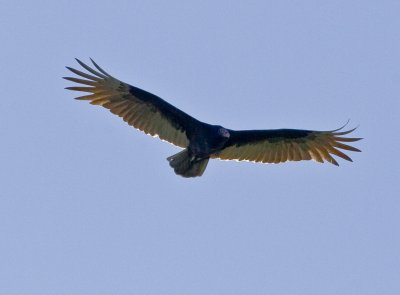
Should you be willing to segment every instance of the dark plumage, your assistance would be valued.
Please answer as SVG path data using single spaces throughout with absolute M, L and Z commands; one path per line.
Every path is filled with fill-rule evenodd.
M 79 100 L 88 100 L 91 104 L 103 106 L 122 118 L 130 125 L 152 136 L 156 136 L 177 146 L 184 148 L 181 152 L 167 158 L 175 173 L 184 177 L 194 177 L 203 175 L 210 158 L 268 163 L 279 163 L 288 161 L 313 160 L 322 163 L 326 161 L 338 166 L 337 162 L 331 155 L 335 155 L 349 161 L 353 161 L 339 149 L 359 152 L 360 150 L 343 143 L 356 141 L 362 138 L 354 138 L 342 137 L 354 130 L 340 131 L 343 127 L 332 131 L 318 131 L 287 129 L 265 130 L 248 130 L 238 131 L 227 129 L 221 126 L 204 123 L 192 117 L 160 98 L 148 92 L 120 81 L 107 73 L 91 60 L 96 70 L 77 60 L 80 65 L 89 72 L 89 74 L 67 67 L 72 72 L 81 77 L 64 77 L 64 79 L 80 84 L 80 86 L 68 87 L 66 89 L 91 93 L 75 98 Z

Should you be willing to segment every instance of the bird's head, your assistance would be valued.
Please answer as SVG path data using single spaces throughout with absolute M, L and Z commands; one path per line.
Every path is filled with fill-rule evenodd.
M 219 127 L 218 132 L 219 135 L 227 139 L 229 139 L 230 135 L 229 131 L 226 129 L 222 127 Z

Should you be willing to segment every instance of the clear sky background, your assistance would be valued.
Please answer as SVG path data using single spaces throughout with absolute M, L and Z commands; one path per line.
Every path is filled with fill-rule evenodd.
M 165 295 L 188 294 L 308 294 L 400 294 L 400 196 L 399 192 L 400 62 L 400 1 L 117 1 L 1 1 L 0 22 L 0 79 L 0 294 L 161 294 Z M 353 136 L 366 138 L 355 144 L 363 153 L 350 153 L 354 163 L 339 160 L 340 167 L 312 162 L 263 165 L 212 160 L 202 178 L 186 179 L 176 176 L 165 158 L 178 152 L 177 148 L 138 132 L 104 109 L 73 100 L 75 94 L 63 89 L 72 84 L 60 78 L 69 74 L 65 66 L 77 66 L 74 57 L 87 61 L 91 56 L 106 70 L 120 79 L 154 93 L 201 120 L 234 129 L 289 128 L 328 130 L 340 127 L 350 118 L 349 127 L 360 126 Z

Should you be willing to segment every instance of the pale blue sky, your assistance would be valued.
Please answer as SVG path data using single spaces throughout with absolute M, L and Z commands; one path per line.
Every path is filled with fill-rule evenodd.
M 400 294 L 400 241 L 399 152 L 400 38 L 400 1 L 297 1 L 102 1 L 2 1 L 0 15 L 0 79 L 0 134 L 1 138 L 0 169 L 0 294 L 143 294 L 184 295 L 287 294 L 345 295 L 352 294 Z M 166 160 L 177 148 L 136 131 L 104 109 L 73 100 L 74 94 L 63 89 L 70 84 L 60 78 L 69 74 L 64 66 L 77 66 L 74 57 L 87 61 L 91 56 L 106 70 L 122 80 L 154 93 L 201 120 L 237 129 L 270 128 L 335 129 L 351 119 L 349 127 L 360 125 L 354 136 L 366 138 L 355 145 L 364 152 L 350 154 L 355 163 L 340 161 L 341 167 L 308 162 L 273 165 L 212 161 L 201 179 L 185 179 L 175 175 Z

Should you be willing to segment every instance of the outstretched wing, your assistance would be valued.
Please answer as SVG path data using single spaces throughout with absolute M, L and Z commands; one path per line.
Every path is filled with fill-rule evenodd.
M 113 113 L 117 115 L 130 125 L 152 136 L 157 136 L 161 139 L 184 148 L 188 146 L 189 142 L 187 135 L 188 130 L 194 129 L 198 121 L 192 117 L 160 98 L 150 93 L 121 81 L 111 76 L 102 69 L 92 60 L 93 65 L 97 70 L 93 69 L 77 59 L 79 64 L 91 74 L 85 73 L 69 67 L 67 69 L 81 77 L 64 77 L 64 79 L 80 84 L 79 86 L 67 87 L 66 89 L 91 93 L 88 95 L 77 97 L 78 100 L 88 100 L 91 104 L 100 105 L 108 109 Z
M 229 130 L 231 137 L 227 142 L 224 149 L 214 155 L 213 158 L 218 158 L 224 160 L 230 160 L 249 161 L 267 163 L 280 163 L 288 161 L 313 160 L 323 163 L 325 161 L 338 166 L 337 161 L 331 156 L 334 155 L 349 161 L 353 161 L 348 156 L 338 149 L 360 152 L 360 150 L 342 142 L 353 142 L 362 139 L 343 137 L 356 129 L 340 132 L 342 128 L 331 131 L 315 131 L 290 129 L 233 131 Z

